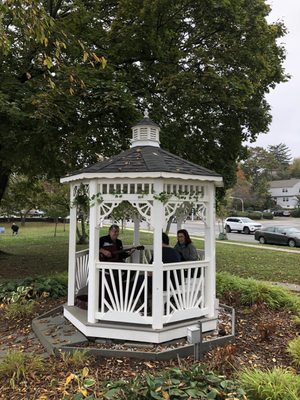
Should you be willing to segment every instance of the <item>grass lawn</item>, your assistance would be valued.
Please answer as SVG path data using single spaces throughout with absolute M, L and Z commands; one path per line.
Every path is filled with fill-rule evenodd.
M 17 237 L 11 235 L 10 224 L 0 224 L 6 228 L 6 233 L 0 235 L 0 250 L 6 253 L 0 254 L 0 280 L 15 279 L 38 275 L 52 275 L 58 272 L 67 272 L 68 264 L 68 225 L 58 224 L 56 237 L 54 237 L 54 223 L 27 222 L 25 226 L 21 226 Z M 249 277 L 261 280 L 296 283 L 300 284 L 300 253 L 296 254 L 258 248 L 253 248 L 226 243 L 217 242 L 217 272 L 224 271 L 242 277 Z M 132 245 L 133 231 L 127 230 L 119 235 L 125 245 Z M 141 232 L 141 244 L 152 244 L 151 233 Z M 204 240 L 195 240 L 194 242 L 197 248 L 203 248 Z M 100 235 L 107 234 L 107 227 L 100 229 Z M 88 245 L 80 245 L 77 250 L 85 249 Z M 171 236 L 171 243 L 175 245 L 175 238 Z
M 264 280 L 274 282 L 286 282 L 300 284 L 300 251 L 298 254 L 285 252 L 279 250 L 286 247 L 281 246 L 276 252 L 275 246 L 270 245 L 270 250 L 262 249 L 258 244 L 257 248 L 219 243 L 217 245 L 217 272 L 225 271 L 238 276 L 246 278 L 253 278 L 259 280 Z

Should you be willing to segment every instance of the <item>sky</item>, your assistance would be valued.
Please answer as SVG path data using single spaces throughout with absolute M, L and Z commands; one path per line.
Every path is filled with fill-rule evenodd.
M 268 102 L 271 106 L 271 112 L 273 120 L 268 133 L 259 135 L 257 141 L 250 146 L 259 146 L 267 149 L 268 145 L 277 145 L 283 142 L 291 151 L 292 158 L 300 158 L 300 0 L 268 0 L 267 2 L 273 8 L 268 18 L 269 23 L 279 20 L 283 21 L 289 32 L 278 42 L 284 45 L 286 52 L 286 59 L 284 64 L 285 70 L 291 77 L 289 81 L 276 86 L 266 97 Z

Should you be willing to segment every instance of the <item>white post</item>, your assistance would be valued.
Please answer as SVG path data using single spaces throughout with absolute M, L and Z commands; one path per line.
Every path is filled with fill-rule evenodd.
M 153 236 L 153 269 L 152 284 L 153 288 L 152 293 L 152 314 L 153 318 L 152 329 L 162 329 L 163 325 L 163 275 L 162 252 L 162 232 L 165 220 L 165 216 L 164 207 L 163 203 L 159 200 L 154 200 L 153 204 L 152 215 L 152 225 L 154 229 Z M 157 194 L 163 192 L 163 181 L 154 183 L 154 189 Z
M 214 317 L 216 294 L 216 261 L 215 238 L 215 189 L 214 184 L 210 184 L 206 188 L 208 195 L 208 200 L 206 213 L 205 238 L 205 252 L 206 258 L 209 258 L 209 264 L 206 270 L 205 287 L 205 304 L 208 308 L 208 317 Z
M 98 309 L 99 299 L 99 271 L 96 270 L 96 262 L 99 261 L 99 230 L 97 226 L 98 217 L 97 213 L 98 207 L 96 203 L 90 205 L 89 221 L 90 225 L 89 236 L 89 259 L 88 300 L 88 316 L 87 318 L 89 323 L 96 323 L 95 313 Z M 89 187 L 89 194 L 90 198 L 94 195 L 96 195 L 98 186 L 96 180 L 90 182 Z
M 69 232 L 69 244 L 68 267 L 68 306 L 74 306 L 75 302 L 75 294 L 76 260 L 76 237 L 77 215 L 77 207 L 73 204 L 74 198 L 74 190 L 77 185 L 71 184 L 70 187 L 70 209 Z
M 140 244 L 140 221 L 138 217 L 136 215 L 133 220 L 134 222 L 134 238 L 133 245 L 136 246 Z M 137 252 L 133 253 L 132 258 L 134 263 L 138 263 L 139 261 L 139 252 L 135 251 Z

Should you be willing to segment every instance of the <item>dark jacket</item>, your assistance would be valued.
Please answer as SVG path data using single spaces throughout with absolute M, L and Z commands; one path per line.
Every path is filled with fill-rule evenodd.
M 121 251 L 123 250 L 123 246 L 122 241 L 118 239 L 114 242 L 112 240 L 110 236 L 111 235 L 108 235 L 100 237 L 99 244 L 99 249 L 103 248 L 103 249 L 111 251 L 113 256 L 110 260 L 108 257 L 106 261 L 119 262 L 125 262 L 125 257 L 126 259 L 129 255 L 127 251 Z M 116 253 L 114 255 L 114 252 L 118 252 Z
M 190 243 L 186 245 L 181 245 L 177 242 L 174 248 L 181 254 L 181 261 L 195 261 L 199 259 L 198 255 L 197 250 L 193 244 L 191 243 Z

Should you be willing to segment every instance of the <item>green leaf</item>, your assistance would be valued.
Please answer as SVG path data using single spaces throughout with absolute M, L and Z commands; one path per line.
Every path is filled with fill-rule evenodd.
M 91 386 L 95 385 L 95 381 L 96 383 L 95 379 L 89 378 L 87 380 L 86 378 L 83 382 L 84 386 L 87 388 L 91 387 Z

